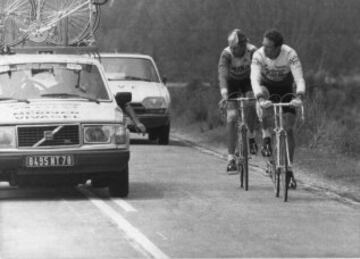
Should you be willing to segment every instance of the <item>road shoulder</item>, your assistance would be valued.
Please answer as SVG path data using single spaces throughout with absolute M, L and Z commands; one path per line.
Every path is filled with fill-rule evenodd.
M 356 171 L 360 167 L 360 163 L 351 159 L 303 148 L 298 148 L 296 155 L 297 161 L 294 166 L 295 173 L 297 179 L 304 187 L 310 191 L 317 191 L 333 198 L 352 205 L 360 206 L 360 178 Z M 200 148 L 226 160 L 226 147 L 223 140 L 219 139 L 219 135 L 223 134 L 219 130 L 213 131 L 201 131 L 199 125 L 173 129 L 171 133 L 172 138 Z M 250 162 L 251 165 L 265 169 L 265 164 L 263 159 L 259 155 L 252 158 Z

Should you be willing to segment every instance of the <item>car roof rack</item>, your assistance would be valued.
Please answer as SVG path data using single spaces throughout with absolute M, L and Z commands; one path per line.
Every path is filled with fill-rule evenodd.
M 54 5 L 50 4 L 44 0 L 29 1 L 25 0 L 20 0 L 13 3 L 10 1 L 6 2 L 0 12 L 0 54 L 4 55 L 20 53 L 77 54 L 90 54 L 93 56 L 99 56 L 96 45 L 95 32 L 99 26 L 101 15 L 100 7 L 108 2 L 108 0 L 86 0 L 75 2 L 67 2 L 61 5 L 57 5 L 55 10 Z M 14 17 L 25 17 L 22 19 L 14 19 Z M 21 28 L 21 30 L 16 30 L 13 28 Z M 12 11 L 10 16 L 8 10 Z
M 81 54 L 88 54 L 95 55 L 100 52 L 96 46 L 80 46 L 82 47 L 76 46 L 26 46 L 24 47 L 16 47 L 10 48 L 10 53 L 13 52 L 17 54 Z

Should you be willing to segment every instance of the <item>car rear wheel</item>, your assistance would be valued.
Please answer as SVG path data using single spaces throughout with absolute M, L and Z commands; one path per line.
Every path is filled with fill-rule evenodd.
M 128 196 L 129 190 L 129 172 L 128 165 L 126 165 L 126 167 L 118 174 L 112 178 L 110 183 L 109 186 L 109 192 L 111 196 L 115 197 L 119 197 L 123 198 Z
M 158 134 L 156 134 L 155 130 L 150 130 L 148 134 L 148 138 L 150 141 L 154 141 L 157 140 L 158 136 Z
M 168 145 L 169 143 L 170 124 L 162 126 L 158 129 L 159 137 L 159 144 L 164 145 Z

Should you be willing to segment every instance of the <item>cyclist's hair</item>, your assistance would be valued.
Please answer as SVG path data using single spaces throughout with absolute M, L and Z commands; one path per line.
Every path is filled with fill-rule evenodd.
M 281 46 L 284 42 L 283 36 L 282 35 L 278 30 L 274 29 L 269 29 L 271 30 L 267 30 L 264 34 L 264 37 L 272 41 L 273 42 L 275 47 L 277 47 Z
M 240 43 L 247 42 L 248 40 L 245 34 L 239 29 L 235 29 L 229 34 L 228 39 L 228 43 L 230 47 L 235 46 L 236 46 Z

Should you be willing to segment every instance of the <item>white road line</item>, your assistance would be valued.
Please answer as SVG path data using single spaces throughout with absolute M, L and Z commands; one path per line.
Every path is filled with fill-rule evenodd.
M 129 203 L 122 199 L 118 198 L 110 198 L 112 197 L 108 194 L 104 194 L 103 197 L 110 199 L 117 205 L 122 208 L 125 212 L 137 212 L 137 210 Z M 95 193 L 95 192 L 92 192 L 93 195 L 99 198 L 102 198 Z
M 129 212 L 137 212 L 137 211 L 132 205 L 125 201 L 121 199 L 112 199 L 115 203 L 116 204 L 121 207 L 124 211 Z
M 143 234 L 139 230 L 133 226 L 124 218 L 112 208 L 108 205 L 102 200 L 94 195 L 93 193 L 88 190 L 84 188 L 77 188 L 80 192 L 90 200 L 99 210 L 112 219 L 125 234 L 126 237 L 129 241 L 132 246 L 138 251 L 147 257 L 165 259 L 170 258 L 164 253 Z

